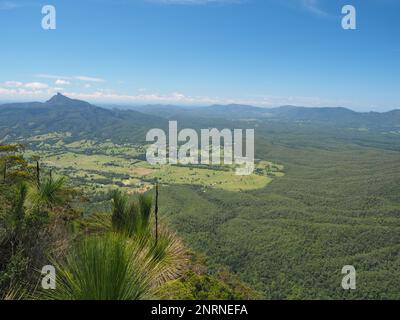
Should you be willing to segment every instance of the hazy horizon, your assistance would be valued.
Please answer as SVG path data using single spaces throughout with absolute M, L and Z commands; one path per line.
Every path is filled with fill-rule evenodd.
M 130 109 L 137 107 L 147 107 L 160 106 L 168 108 L 169 107 L 192 108 L 203 108 L 217 106 L 227 106 L 234 105 L 257 108 L 270 109 L 285 107 L 308 108 L 312 109 L 315 108 L 322 108 L 326 109 L 333 108 L 342 108 L 350 110 L 355 112 L 362 113 L 374 112 L 383 113 L 393 111 L 400 110 L 400 108 L 388 108 L 385 110 L 357 110 L 349 107 L 343 106 L 332 107 L 326 106 L 314 106 L 292 105 L 261 106 L 257 105 L 245 104 L 232 103 L 222 104 L 188 104 L 172 103 L 168 104 L 158 103 L 126 103 L 120 102 L 122 103 L 99 102 L 81 99 L 77 99 L 80 100 L 85 101 L 93 105 L 105 108 Z M 44 103 L 55 95 L 52 95 L 47 98 L 43 99 L 33 100 L 28 99 L 26 100 L 14 100 L 4 101 L 0 100 L 0 105 L 4 104 L 15 103 L 38 102 Z M 75 98 L 59 93 L 71 99 L 75 99 Z

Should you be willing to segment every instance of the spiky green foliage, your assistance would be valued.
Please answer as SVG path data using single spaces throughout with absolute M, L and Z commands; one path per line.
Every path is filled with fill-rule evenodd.
M 148 228 L 144 229 L 143 227 L 142 220 L 143 218 L 140 210 L 135 202 L 131 202 L 133 203 L 130 203 L 127 209 L 126 213 L 124 217 L 124 224 L 123 228 L 127 234 L 132 235 L 130 236 L 134 235 L 145 234 L 148 230 Z
M 160 227 L 158 240 L 156 243 L 154 233 L 145 233 L 147 234 L 134 233 L 130 234 L 126 232 L 121 232 L 133 240 L 147 252 L 148 258 L 152 260 L 158 271 L 158 278 L 153 280 L 158 283 L 159 283 L 174 279 L 180 275 L 187 263 L 187 258 L 185 249 L 179 237 L 173 232 L 164 226 Z M 94 234 L 99 235 L 115 230 L 112 226 L 110 214 L 102 213 L 98 213 L 92 215 L 81 222 L 81 228 L 88 234 Z
M 24 180 L 30 178 L 30 173 L 28 169 L 28 164 L 27 162 L 20 153 L 24 148 L 21 144 L 5 145 L 0 145 L 0 166 L 3 179 L 2 180 L 3 183 L 11 183 L 20 182 Z
M 21 155 L 7 155 L 6 159 L 8 164 L 7 180 L 0 184 L 0 298 L 5 299 L 19 299 L 26 293 L 33 291 L 37 284 L 37 270 L 49 263 L 48 258 L 50 254 L 58 258 L 63 257 L 73 236 L 70 227 L 70 221 L 75 218 L 76 213 L 67 202 L 70 193 L 64 185 L 64 178 L 45 182 L 39 186 L 33 182 L 29 166 Z M 18 149 L 12 148 L 2 148 L 10 153 Z
M 16 286 L 8 289 L 7 291 L 3 292 L 0 296 L 0 300 L 20 300 L 24 299 L 25 295 L 25 291 L 23 288 Z
M 150 230 L 150 221 L 152 209 L 152 198 L 148 195 L 140 195 L 139 198 L 138 204 L 129 200 L 127 196 L 119 191 L 115 191 L 113 194 L 113 207 L 111 220 L 113 229 L 117 231 L 126 232 L 129 236 L 149 234 Z
M 23 226 L 25 215 L 25 206 L 24 208 L 26 197 L 27 197 L 28 189 L 26 183 L 22 183 L 17 186 L 17 193 L 15 201 L 13 205 L 12 212 L 10 216 L 13 227 L 15 234 L 16 237 L 20 237 Z
M 0 296 L 5 299 L 16 299 L 30 293 L 37 284 L 38 274 L 32 270 L 39 270 L 44 265 L 49 263 L 49 256 L 53 258 L 53 263 L 57 268 L 57 290 L 39 293 L 39 298 L 64 299 L 141 299 L 151 297 L 159 286 L 169 280 L 177 278 L 182 272 L 186 257 L 184 248 L 176 235 L 161 227 L 158 243 L 154 235 L 152 215 L 152 198 L 148 195 L 139 195 L 137 201 L 133 201 L 124 194 L 116 192 L 113 196 L 113 207 L 112 214 L 95 214 L 82 224 L 85 228 L 85 237 L 78 237 L 72 250 L 70 246 L 72 235 L 66 234 L 69 215 L 72 210 L 68 203 L 69 193 L 65 186 L 65 178 L 41 179 L 36 183 L 30 174 L 26 180 L 8 179 L 7 183 L 1 184 L 1 190 L 11 190 L 7 196 L 7 203 L 0 208 Z M 23 168 L 28 169 L 25 160 L 11 157 L 16 167 L 18 163 Z M 22 291 L 16 288 L 27 288 Z
M 152 197 L 148 194 L 141 194 L 139 197 L 140 220 L 140 222 L 142 231 L 145 232 L 148 230 L 149 226 L 152 209 Z
M 105 232 L 113 229 L 112 219 L 112 215 L 108 213 L 94 213 L 78 222 L 81 228 L 85 234 L 101 234 Z
M 157 242 L 154 231 L 152 227 L 153 220 L 151 215 L 152 207 L 152 200 L 150 196 L 146 195 L 139 196 L 138 203 L 129 200 L 127 196 L 119 192 L 113 193 L 113 205 L 112 214 L 94 214 L 82 221 L 82 229 L 91 234 L 101 235 L 110 232 L 116 232 L 126 236 L 129 241 L 133 241 L 141 251 L 141 254 L 145 259 L 148 268 L 152 270 L 152 276 L 151 283 L 153 287 L 157 287 L 169 280 L 175 279 L 181 275 L 187 263 L 187 259 L 186 252 L 182 243 L 178 237 L 164 226 L 160 228 Z
M 4 234 L 8 234 L 8 237 L 13 239 L 17 238 L 20 234 L 23 226 L 25 215 L 25 202 L 28 190 L 26 183 L 21 183 L 15 186 L 14 186 L 9 189 L 8 199 L 9 203 L 9 209 L 4 212 L 0 213 L 0 225 L 6 230 Z M 3 199 L 3 201 L 7 201 L 7 199 Z
M 77 300 L 131 300 L 142 299 L 150 297 L 154 288 L 152 282 L 157 272 L 151 260 L 147 258 L 147 253 L 139 243 L 119 233 L 109 233 L 102 235 L 89 236 L 68 255 L 66 262 L 57 266 L 57 289 L 45 291 L 45 297 L 50 299 Z
M 157 277 L 153 280 L 158 286 L 168 281 L 176 279 L 182 274 L 188 263 L 188 258 L 184 247 L 179 237 L 173 232 L 168 229 L 164 226 L 159 229 L 158 240 L 156 243 L 154 236 L 150 238 L 147 238 L 147 245 L 150 249 L 148 252 L 148 258 L 153 262 L 157 272 Z
M 32 188 L 32 191 L 30 195 L 30 199 L 33 205 L 38 209 L 49 209 L 53 207 L 58 205 L 62 205 L 66 199 L 65 182 L 65 177 L 61 177 L 57 179 L 47 179 L 40 184 L 35 186 L 35 188 Z
M 6 295 L 15 287 L 20 284 L 25 282 L 26 269 L 29 265 L 29 258 L 24 251 L 23 247 L 14 242 L 11 237 L 7 237 L 0 240 L 0 251 L 1 255 L 0 260 L 0 294 Z
M 112 222 L 113 229 L 120 230 L 124 227 L 124 221 L 126 220 L 127 204 L 128 200 L 126 195 L 123 194 L 119 191 L 115 191 L 113 194 L 113 200 L 112 198 L 113 203 Z

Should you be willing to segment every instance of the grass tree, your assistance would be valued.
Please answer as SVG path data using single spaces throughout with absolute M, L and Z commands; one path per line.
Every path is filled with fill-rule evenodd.
M 185 250 L 179 238 L 165 227 L 160 228 L 157 242 L 152 227 L 152 198 L 147 195 L 140 195 L 137 201 L 130 201 L 126 195 L 117 191 L 113 195 L 113 206 L 111 214 L 93 214 L 81 223 L 86 233 L 82 244 L 78 244 L 71 254 L 67 258 L 65 263 L 58 266 L 58 274 L 57 289 L 52 292 L 50 298 L 61 299 L 140 299 L 152 296 L 159 286 L 169 280 L 176 279 L 182 272 L 187 262 Z
M 166 267 L 170 261 L 177 263 L 176 257 L 164 255 L 154 259 L 154 254 L 155 247 L 145 246 L 136 238 L 132 238 L 123 233 L 115 232 L 105 232 L 107 233 L 87 236 L 84 240 L 74 247 L 63 263 L 59 264 L 55 263 L 57 271 L 57 281 L 55 290 L 46 290 L 41 297 L 49 299 L 74 300 L 136 300 L 153 298 L 155 293 L 161 284 L 172 276 L 176 276 L 171 267 Z
M 25 216 L 25 203 L 28 191 L 28 187 L 27 187 L 26 183 L 22 183 L 17 186 L 17 192 L 15 201 L 12 210 L 12 214 L 11 216 L 14 226 L 16 237 L 19 237 L 22 229 Z
M 117 231 L 126 233 L 130 236 L 149 235 L 150 231 L 150 223 L 152 208 L 152 198 L 148 195 L 140 195 L 137 203 L 129 200 L 127 196 L 119 191 L 114 191 L 112 199 L 113 207 L 111 219 L 113 229 Z
M 123 234 L 113 232 L 105 234 L 89 236 L 76 246 L 67 257 L 64 263 L 57 265 L 57 285 L 55 290 L 49 290 L 44 293 L 46 298 L 52 299 L 73 300 L 131 300 L 142 299 L 150 297 L 152 293 L 152 281 L 155 270 L 150 266 L 151 262 L 147 257 L 142 247 L 136 242 L 128 238 Z
M 51 209 L 55 206 L 64 204 L 68 193 L 65 187 L 65 177 L 54 179 L 45 179 L 40 185 L 36 184 L 32 189 L 29 197 L 32 204 L 37 210 Z

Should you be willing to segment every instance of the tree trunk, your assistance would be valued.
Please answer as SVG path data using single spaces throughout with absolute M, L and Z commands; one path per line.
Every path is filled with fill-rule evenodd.
M 7 169 L 7 163 L 6 158 L 4 162 L 4 168 L 3 175 L 4 183 L 6 181 Z
M 39 188 L 40 186 L 40 170 L 39 161 L 37 161 L 36 171 L 37 175 L 37 184 Z
M 159 189 L 158 180 L 156 183 L 156 191 L 155 208 L 155 214 L 156 230 L 156 246 L 158 242 L 158 203 Z

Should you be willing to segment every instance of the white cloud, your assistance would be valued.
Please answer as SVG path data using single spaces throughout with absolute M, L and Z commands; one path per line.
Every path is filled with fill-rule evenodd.
M 72 77 L 58 75 L 44 74 L 36 74 L 35 77 L 47 79 L 57 79 L 55 80 L 59 79 L 68 80 L 74 78 Z
M 66 92 L 64 88 L 59 86 L 50 87 L 46 84 L 38 82 L 32 82 L 26 83 L 15 81 L 7 81 L 0 85 L 0 98 L 5 100 L 10 99 L 16 100 L 39 99 L 46 100 L 57 92 L 62 92 L 66 95 L 76 99 L 87 100 L 95 102 L 132 103 L 158 103 L 175 104 L 198 105 L 223 104 L 243 104 L 269 107 L 283 105 L 327 106 L 347 105 L 350 106 L 352 102 L 346 101 L 337 101 L 315 97 L 281 96 L 263 96 L 244 98 L 230 98 L 214 96 L 193 96 L 178 92 L 174 92 L 167 94 L 151 93 L 145 89 L 139 90 L 138 94 L 122 94 L 110 89 L 97 89 L 91 92 Z M 87 82 L 84 87 L 91 86 Z
M 81 75 L 77 76 L 64 76 L 48 74 L 36 74 L 35 76 L 39 78 L 49 79 L 62 80 L 66 81 L 71 80 L 77 80 L 87 82 L 105 82 L 105 80 L 101 78 Z
M 0 98 L 9 99 L 16 99 L 35 98 L 40 97 L 40 98 L 45 94 L 46 94 L 51 91 L 44 92 L 43 90 L 30 89 L 20 88 L 8 88 L 0 87 Z
M 0 96 L 2 95 L 7 96 L 11 96 L 15 94 L 16 92 L 16 90 L 15 89 L 11 89 L 5 88 L 0 87 Z
M 36 90 L 45 89 L 49 87 L 47 84 L 39 82 L 31 82 L 25 83 L 17 81 L 7 81 L 3 83 L 3 86 L 6 88 L 23 88 L 32 89 Z
M 24 84 L 24 87 L 30 89 L 44 89 L 48 88 L 48 85 L 44 83 L 36 82 L 32 82 Z
M 71 83 L 67 80 L 59 79 L 58 78 L 55 82 L 56 85 L 68 85 Z
M 85 76 L 76 76 L 75 79 L 83 81 L 92 82 L 105 82 L 105 80 L 100 78 L 91 77 Z
M 4 84 L 4 86 L 10 88 L 14 88 L 23 86 L 23 83 L 22 82 L 14 81 L 6 81 Z

